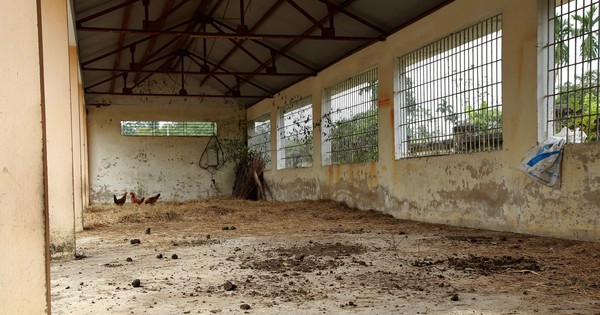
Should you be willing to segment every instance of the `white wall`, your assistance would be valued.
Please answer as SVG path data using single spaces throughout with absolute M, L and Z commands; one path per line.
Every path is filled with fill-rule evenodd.
M 119 195 L 126 191 L 132 191 L 145 196 L 161 193 L 161 200 L 181 201 L 230 194 L 233 186 L 233 164 L 229 163 L 212 177 L 211 173 L 199 166 L 199 160 L 209 141 L 210 137 L 133 137 L 120 135 L 120 120 L 161 121 L 217 121 L 218 140 L 225 145 L 229 139 L 239 139 L 245 135 L 245 110 L 239 104 L 216 98 L 194 98 L 184 99 L 101 96 L 87 97 L 87 104 L 114 104 L 109 106 L 100 106 L 88 105 L 89 151 L 90 173 L 90 203 L 113 203 L 113 194 Z
M 323 71 L 316 77 L 310 78 L 283 91 L 273 100 L 264 101 L 248 109 L 248 119 L 271 111 L 272 122 L 275 122 L 277 107 L 282 106 L 285 100 L 313 94 L 314 117 L 321 117 L 321 92 L 323 88 L 376 66 L 379 70 L 379 161 L 374 163 L 321 166 L 321 148 L 315 144 L 312 169 L 271 170 L 267 175 L 277 199 L 284 200 L 329 198 L 346 202 L 363 209 L 376 209 L 400 218 L 478 228 L 501 230 L 586 240 L 599 240 L 600 197 L 597 192 L 600 182 L 600 144 L 568 145 L 563 163 L 563 187 L 558 191 L 535 183 L 516 169 L 526 152 L 537 143 L 537 70 L 538 47 L 537 39 L 538 1 L 505 0 L 499 1 L 457 0 L 389 37 L 386 41 L 377 43 L 343 60 Z M 503 24 L 502 54 L 503 108 L 503 149 L 498 151 L 394 160 L 394 59 L 496 14 L 502 14 Z M 314 131 L 314 144 L 321 143 L 319 126 Z M 276 132 L 272 132 L 273 157 L 276 151 Z

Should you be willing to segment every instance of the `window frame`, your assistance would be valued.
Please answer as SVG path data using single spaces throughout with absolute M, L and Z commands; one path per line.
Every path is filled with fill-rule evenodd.
M 272 151 L 271 128 L 271 113 L 269 112 L 258 116 L 252 119 L 248 120 L 247 125 L 247 135 L 248 139 L 247 141 L 248 149 L 253 152 L 257 154 L 261 155 L 265 163 L 265 170 L 271 170 L 271 160 L 272 156 L 271 151 Z M 258 121 L 263 123 L 259 125 L 266 125 L 265 132 L 257 134 L 250 132 L 256 130 L 258 126 L 256 124 Z M 253 142 L 253 138 L 259 140 L 260 136 L 265 140 L 262 141 Z M 254 126 L 251 128 L 252 124 Z
M 374 66 L 356 75 L 328 86 L 322 90 L 321 109 L 321 131 L 323 136 L 321 140 L 322 156 L 322 165 L 354 164 L 377 162 L 379 158 L 379 137 L 378 133 L 379 125 L 378 113 L 379 91 L 379 72 L 378 67 Z M 375 129 L 355 134 L 352 130 L 360 123 L 373 124 L 373 118 Z M 343 107 L 332 111 L 332 103 L 343 97 L 347 99 Z M 338 129 L 343 135 L 334 137 L 335 127 L 343 127 L 350 126 L 349 134 L 345 135 L 342 128 Z M 356 96 L 367 90 L 371 91 L 371 100 L 363 100 Z M 334 138 L 342 142 L 336 146 L 346 148 L 338 151 L 334 147 Z M 333 155 L 336 153 L 342 153 L 350 157 L 348 161 L 339 159 L 342 154 Z M 371 110 L 375 110 L 373 114 L 363 117 L 356 117 Z M 345 116 L 340 122 L 334 116 L 340 113 Z M 359 87 L 365 84 L 369 85 L 363 89 Z M 342 112 L 350 109 L 350 114 Z M 334 94 L 336 90 L 342 91 Z M 350 86 L 344 89 L 344 85 Z M 373 139 L 367 139 L 370 135 Z M 334 100 L 333 96 L 337 96 Z
M 278 111 L 277 134 L 277 169 L 283 169 L 304 168 L 313 166 L 313 145 L 314 141 L 313 136 L 313 109 L 312 94 L 288 103 L 280 107 Z M 299 155 L 293 157 L 291 166 L 288 165 L 290 160 L 286 155 L 288 151 L 306 151 L 309 153 Z M 298 139 L 301 143 L 293 145 L 288 145 L 286 140 L 290 137 Z M 288 120 L 295 118 L 292 125 L 287 125 Z M 290 113 L 298 117 L 289 116 L 285 115 Z M 292 132 L 286 131 L 292 127 Z M 309 160 L 308 163 L 305 159 Z
M 538 0 L 538 43 L 538 86 L 537 110 L 538 116 L 537 138 L 540 143 L 553 134 L 558 133 L 561 128 L 566 127 L 566 143 L 600 143 L 600 103 L 600 85 L 597 78 L 594 86 L 577 86 L 577 78 L 582 77 L 587 73 L 583 69 L 584 65 L 596 64 L 595 74 L 600 75 L 600 52 L 595 58 L 585 59 L 582 55 L 582 61 L 575 57 L 575 61 L 571 63 L 571 56 L 566 64 L 557 64 L 555 60 L 557 55 L 556 45 L 565 44 L 569 55 L 573 52 L 580 54 L 580 47 L 569 47 L 569 42 L 579 45 L 584 41 L 581 34 L 571 34 L 565 39 L 556 40 L 554 32 L 556 32 L 555 24 L 557 6 L 553 0 Z M 596 114 L 590 113 L 585 114 L 585 94 L 582 95 L 581 113 L 577 113 L 577 103 L 572 110 L 569 100 L 571 92 L 575 96 L 579 93 L 589 93 L 596 98 Z M 566 15 L 569 22 L 573 19 L 569 15 L 579 11 L 585 12 L 586 8 L 595 5 L 600 16 L 600 1 L 593 0 L 588 4 L 582 0 L 573 0 L 564 4 L 575 2 L 576 8 L 572 11 L 568 11 L 559 18 L 563 19 Z M 597 118 L 594 139 L 590 137 L 593 128 L 589 126 L 582 129 L 577 128 L 578 119 L 583 123 L 587 117 L 589 125 L 592 118 Z M 557 76 L 568 79 L 561 86 L 565 84 L 573 84 L 573 90 L 569 86 L 565 92 L 556 88 Z M 556 103 L 556 98 L 567 97 L 566 107 Z M 592 29 L 590 33 L 600 33 L 600 22 Z M 583 137 L 585 132 L 588 141 L 582 141 L 577 138 Z M 589 111 L 593 105 L 587 103 Z M 579 1 L 583 2 L 582 6 L 578 8 Z M 582 76 L 578 71 L 581 65 Z M 569 76 L 574 75 L 573 83 Z M 575 33 L 578 28 L 574 26 Z M 573 26 L 569 23 L 569 27 Z
M 503 145 L 503 112 L 502 52 L 503 17 L 501 13 L 473 23 L 441 38 L 395 58 L 394 85 L 394 151 L 395 159 L 404 159 L 501 150 Z M 425 128 L 424 135 L 419 132 L 417 137 L 410 137 L 410 128 Z M 408 109 L 413 104 L 417 112 L 409 113 Z M 479 50 L 485 51 L 487 54 L 475 54 Z M 409 98 L 413 99 L 414 104 L 406 103 Z M 418 80 L 413 80 L 416 75 Z
M 216 121 L 153 121 L 131 120 L 120 120 L 120 136 L 145 137 L 211 137 L 217 135 L 218 130 Z M 170 135 L 168 127 L 166 134 L 161 133 L 161 125 L 166 125 L 175 124 L 183 124 L 183 134 L 179 132 Z M 127 123 L 136 123 L 146 125 L 143 128 L 149 132 L 143 133 L 142 132 L 136 133 L 126 133 L 125 129 Z M 197 123 L 209 125 L 213 128 L 206 133 L 193 133 L 194 129 L 197 129 L 192 125 Z M 142 127 L 128 127 L 131 128 L 142 128 Z

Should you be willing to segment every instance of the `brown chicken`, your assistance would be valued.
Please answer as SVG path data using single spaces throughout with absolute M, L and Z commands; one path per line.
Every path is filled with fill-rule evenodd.
M 131 200 L 132 203 L 138 205 L 142 204 L 144 201 L 145 197 L 143 197 L 140 199 L 136 198 L 136 196 L 134 192 L 130 192 Z
M 160 193 L 156 194 L 158 195 L 152 196 L 146 199 L 145 204 L 149 204 L 151 205 L 155 203 L 157 201 L 161 194 Z
M 115 205 L 121 206 L 125 203 L 127 196 L 127 192 L 125 192 L 123 196 L 121 198 L 117 198 L 116 195 L 113 195 Z

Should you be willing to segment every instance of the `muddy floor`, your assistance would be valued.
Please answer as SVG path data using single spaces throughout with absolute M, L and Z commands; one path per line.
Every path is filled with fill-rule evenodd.
M 245 201 L 225 198 L 181 203 L 158 203 L 153 206 L 94 206 L 85 211 L 85 231 L 77 234 L 77 260 L 52 262 L 51 267 L 52 314 L 546 314 L 600 314 L 600 243 L 589 243 L 427 224 L 395 219 L 372 211 L 359 211 L 334 202 L 310 201 L 285 203 Z

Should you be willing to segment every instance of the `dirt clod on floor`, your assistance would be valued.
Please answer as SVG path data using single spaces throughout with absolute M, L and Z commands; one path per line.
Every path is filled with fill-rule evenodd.
M 90 207 L 84 212 L 85 231 L 77 234 L 77 260 L 51 263 L 52 314 L 124 314 L 137 313 L 160 314 L 217 314 L 221 313 L 308 314 L 600 314 L 600 244 L 421 223 L 397 219 L 374 211 L 359 211 L 340 203 L 328 201 L 271 202 L 239 200 L 231 198 L 215 198 L 181 203 L 158 202 L 153 207 L 104 205 Z M 140 241 L 133 246 L 129 244 L 135 239 Z M 138 282 L 130 282 L 133 275 Z

